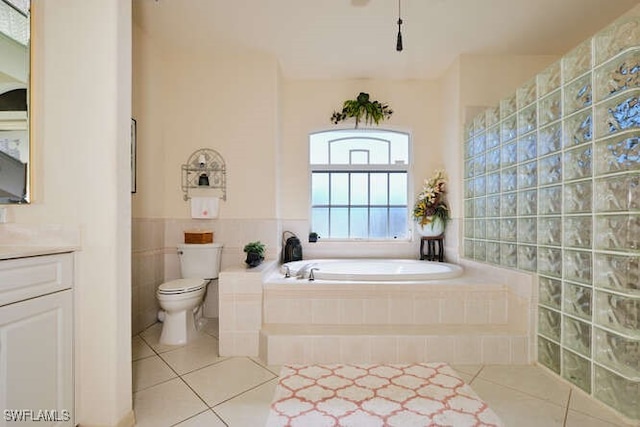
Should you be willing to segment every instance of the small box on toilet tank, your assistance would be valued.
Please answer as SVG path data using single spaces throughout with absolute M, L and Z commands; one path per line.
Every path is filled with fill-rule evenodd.
M 199 231 L 184 231 L 184 244 L 204 244 L 213 243 L 213 231 Z

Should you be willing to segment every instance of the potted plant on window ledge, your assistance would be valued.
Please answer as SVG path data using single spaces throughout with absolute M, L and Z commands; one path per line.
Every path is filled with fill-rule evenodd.
M 361 91 L 355 99 L 344 100 L 342 111 L 335 111 L 331 117 L 331 121 L 336 124 L 349 118 L 355 118 L 355 128 L 358 128 L 360 121 L 364 118 L 365 124 L 369 125 L 373 123 L 377 125 L 382 121 L 391 117 L 393 113 L 388 104 L 370 100 L 370 94 Z
M 417 196 L 413 211 L 413 217 L 418 225 L 418 232 L 423 236 L 438 236 L 444 233 L 446 225 L 450 218 L 450 212 L 445 198 L 446 194 L 446 177 L 443 170 L 437 170 L 431 178 L 424 181 L 422 190 Z

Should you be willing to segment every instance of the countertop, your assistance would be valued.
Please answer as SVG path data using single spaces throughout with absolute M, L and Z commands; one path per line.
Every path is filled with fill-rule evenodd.
M 27 246 L 29 245 L 19 246 L 8 245 L 4 246 L 0 245 L 0 260 L 4 260 L 18 258 L 61 253 L 72 252 L 78 250 L 79 248 L 75 246 Z

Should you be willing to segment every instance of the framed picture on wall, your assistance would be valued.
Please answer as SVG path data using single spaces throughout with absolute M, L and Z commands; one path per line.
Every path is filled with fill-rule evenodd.
M 137 143 L 136 139 L 137 133 L 137 124 L 136 120 L 132 118 L 131 121 L 131 193 L 136 193 L 136 177 L 137 147 Z

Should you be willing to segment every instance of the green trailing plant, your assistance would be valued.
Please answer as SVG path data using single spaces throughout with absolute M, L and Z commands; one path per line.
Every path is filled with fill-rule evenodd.
M 266 245 L 260 242 L 261 241 L 257 241 L 255 242 L 251 242 L 245 245 L 244 248 L 244 252 L 247 253 L 254 253 L 258 254 L 261 258 L 264 258 L 265 251 Z
M 371 101 L 369 93 L 360 92 L 356 99 L 344 100 L 342 111 L 335 111 L 331 117 L 331 121 L 335 124 L 350 118 L 355 118 L 355 125 L 356 129 L 363 118 L 366 125 L 374 123 L 377 125 L 382 121 L 391 117 L 394 111 L 386 103 L 382 103 L 378 101 Z

